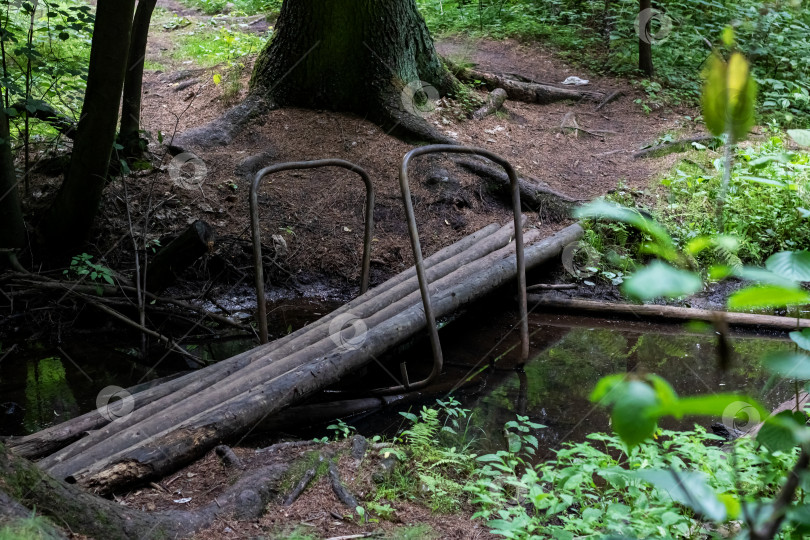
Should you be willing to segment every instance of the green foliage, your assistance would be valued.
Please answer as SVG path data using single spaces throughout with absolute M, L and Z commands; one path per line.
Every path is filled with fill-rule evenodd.
M 230 3 L 231 7 L 229 14 L 236 15 L 253 15 L 259 13 L 277 13 L 280 11 L 282 0 L 186 0 L 183 2 L 192 7 L 198 8 L 206 14 L 212 15 L 224 12 Z
M 192 58 L 194 62 L 203 67 L 210 67 L 222 64 L 228 68 L 240 67 L 244 69 L 243 58 L 249 55 L 258 53 L 266 41 L 268 37 L 252 33 L 243 32 L 223 26 L 217 26 L 215 21 L 210 24 L 199 24 L 193 29 L 184 33 L 179 37 L 177 47 L 172 53 L 173 57 L 179 59 Z
M 52 538 L 57 538 L 55 529 L 47 519 L 43 517 L 33 515 L 29 518 L 14 520 L 0 525 L 0 540 L 48 540 Z
M 458 510 L 462 500 L 464 481 L 474 468 L 474 455 L 469 450 L 475 439 L 471 435 L 469 429 L 469 410 L 461 408 L 459 402 L 450 396 L 447 400 L 437 400 L 434 408 L 423 407 L 418 416 L 409 412 L 400 413 L 410 424 L 410 428 L 404 430 L 398 439 L 399 447 L 382 449 L 381 454 L 395 453 L 406 462 L 398 467 L 378 491 L 376 500 L 400 498 L 425 501 L 434 512 L 446 513 Z
M 503 451 L 478 457 L 482 466 L 476 473 L 477 478 L 468 488 L 480 510 L 475 515 L 487 519 L 493 533 L 510 539 L 596 537 L 607 534 L 639 538 L 690 538 L 701 530 L 703 516 L 735 518 L 733 510 L 746 493 L 761 493 L 771 496 L 776 492 L 783 476 L 795 460 L 795 451 L 771 453 L 747 438 L 738 440 L 734 446 L 734 460 L 719 445 L 720 439 L 697 426 L 692 432 L 657 431 L 655 439 L 641 444 L 626 453 L 623 441 L 616 436 L 598 433 L 591 434 L 586 442 L 565 445 L 557 451 L 555 460 L 537 464 L 527 463 L 527 453 Z
M 73 2 L 62 0 L 11 2 L 7 0 L 0 12 L 0 37 L 3 41 L 1 82 L 3 103 L 12 119 L 12 135 L 25 137 L 26 142 L 31 135 L 53 136 L 57 132 L 46 123 L 34 121 L 28 127 L 23 120 L 26 116 L 25 110 L 32 113 L 39 109 L 46 110 L 48 104 L 58 104 L 63 113 L 77 118 L 85 90 L 94 17 L 91 7 L 83 2 Z M 22 103 L 23 110 L 8 107 Z
M 785 125 L 798 124 L 810 117 L 810 12 L 801 2 L 764 3 L 760 0 L 736 0 L 725 2 L 714 0 L 674 0 L 654 5 L 673 23 L 668 29 L 660 17 L 652 20 L 652 35 L 663 34 L 652 50 L 657 80 L 637 82 L 648 95 L 639 105 L 649 110 L 667 101 L 695 103 L 699 99 L 701 83 L 694 69 L 705 64 L 713 52 L 707 45 L 713 36 L 719 37 L 711 46 L 717 51 L 727 51 L 729 45 L 719 38 L 728 24 L 733 24 L 737 49 L 752 61 L 752 72 L 759 87 L 760 113 L 777 119 Z M 541 39 L 556 45 L 564 57 L 597 72 L 608 71 L 619 74 L 636 74 L 638 63 L 638 37 L 635 30 L 638 8 L 637 0 L 617 0 L 607 4 L 602 0 L 552 0 L 544 2 L 533 0 L 416 0 L 432 32 Z
M 111 285 L 115 284 L 114 283 L 111 269 L 99 263 L 92 262 L 93 256 L 83 252 L 82 254 L 73 256 L 71 260 L 70 267 L 63 271 L 63 275 L 72 275 L 80 279 L 87 278 L 94 282 L 100 283 L 103 281 Z M 101 295 L 103 289 L 98 285 L 98 294 Z

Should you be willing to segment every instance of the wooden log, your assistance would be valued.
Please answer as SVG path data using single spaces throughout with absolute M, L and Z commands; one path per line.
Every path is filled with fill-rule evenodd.
M 180 419 L 193 417 L 230 398 L 275 378 L 315 357 L 340 348 L 356 336 L 333 330 L 331 323 L 315 327 L 307 337 L 310 344 L 306 346 L 300 339 L 270 350 L 270 343 L 248 352 L 255 356 L 248 369 L 235 372 L 230 376 L 199 391 L 194 383 L 119 419 L 40 462 L 41 466 L 58 477 L 67 477 L 74 470 L 83 468 L 114 453 L 122 451 L 141 440 L 145 434 L 171 430 Z M 493 243 L 499 240 L 497 232 L 470 249 L 430 268 L 427 273 L 431 290 L 442 290 L 487 267 L 488 261 L 501 258 L 515 249 L 510 245 L 483 257 L 476 257 L 459 268 L 456 259 L 465 257 L 479 249 L 485 255 Z M 347 321 L 359 321 L 369 332 L 376 326 L 412 306 L 422 305 L 420 291 L 416 290 L 391 304 L 385 298 L 398 295 L 397 290 L 406 287 L 408 283 L 403 283 L 393 289 L 386 291 L 364 303 L 352 312 L 346 312 Z M 532 230 L 524 236 L 527 242 L 536 237 L 538 231 Z M 172 415 L 160 414 L 171 406 Z M 414 328 L 411 333 L 402 337 L 403 341 L 415 332 Z M 355 332 L 353 325 L 344 332 Z M 435 280 L 435 276 L 444 274 L 443 278 Z M 363 306 L 371 306 L 368 311 L 363 311 Z M 506 225 L 501 231 L 510 232 Z
M 146 276 L 146 290 L 155 293 L 159 293 L 176 281 L 178 274 L 186 269 L 198 259 L 212 250 L 215 237 L 213 229 L 205 222 L 201 220 L 196 220 L 177 237 L 161 249 L 157 253 L 147 267 Z
M 192 393 L 197 392 L 232 374 L 250 363 L 258 351 L 269 352 L 312 331 L 315 327 L 323 323 L 323 318 L 259 349 L 255 349 L 222 361 L 201 371 L 195 371 L 165 384 L 137 393 L 133 395 L 134 411 L 142 410 L 144 407 L 176 392 L 185 389 Z M 108 419 L 100 414 L 96 409 L 72 420 L 24 437 L 9 440 L 6 444 L 18 455 L 28 458 L 40 458 L 51 454 L 82 437 L 88 432 L 97 430 L 109 423 Z M 458 242 L 442 249 L 424 260 L 427 270 L 471 248 L 507 227 L 500 228 L 495 224 L 491 224 L 486 227 L 467 236 Z M 415 269 L 412 267 L 374 288 L 328 316 L 326 320 L 331 320 L 341 313 L 354 308 L 384 291 L 390 291 L 404 283 L 409 283 L 400 289 L 400 295 L 418 289 Z M 150 415 L 163 409 L 156 408 L 145 414 Z M 501 233 L 507 237 L 502 240 L 505 244 L 508 240 L 508 233 Z M 397 299 L 395 295 L 389 298 L 392 302 Z
M 349 508 L 354 512 L 358 505 L 358 502 L 356 498 L 345 486 L 340 479 L 336 464 L 333 461 L 329 463 L 328 474 L 332 488 L 339 501 Z
M 485 104 L 473 113 L 473 119 L 480 120 L 500 110 L 507 98 L 507 94 L 505 90 L 501 88 L 496 88 L 490 93 Z
M 547 104 L 559 101 L 570 100 L 578 101 L 584 99 L 594 101 L 602 101 L 605 96 L 604 92 L 566 88 L 562 88 L 546 84 L 530 83 L 519 81 L 494 74 L 468 68 L 461 68 L 450 63 L 449 64 L 456 77 L 465 82 L 480 81 L 490 90 L 501 88 L 506 92 L 509 99 L 523 102 L 543 104 Z
M 424 327 L 424 313 L 419 302 L 412 307 L 368 331 L 362 344 L 347 350 L 335 348 L 272 379 L 260 383 L 220 404 L 156 433 L 141 427 L 137 436 L 130 438 L 131 446 L 112 455 L 104 452 L 87 467 L 68 474 L 70 479 L 90 489 L 106 492 L 123 486 L 161 476 L 198 457 L 223 439 L 243 434 L 260 420 L 326 385 L 331 384 L 369 361 L 370 357 L 390 348 Z M 456 310 L 459 306 L 494 290 L 514 278 L 516 271 L 515 254 L 502 253 L 487 257 L 483 268 L 462 282 L 437 290 L 434 302 L 436 313 L 441 315 Z M 537 266 L 559 255 L 564 246 L 582 237 L 582 228 L 575 224 L 542 241 L 526 246 L 527 267 Z M 301 351 L 304 356 L 312 353 Z
M 680 321 L 689 320 L 699 320 L 711 322 L 721 313 L 726 323 L 731 326 L 744 326 L 788 330 L 810 327 L 810 319 L 799 319 L 788 317 L 732 312 L 719 312 L 709 310 L 657 305 L 615 304 L 595 301 L 574 299 L 552 299 L 539 295 L 529 294 L 528 302 L 538 308 L 553 310 L 564 311 L 569 314 L 576 312 L 613 316 L 620 315 L 630 317 Z

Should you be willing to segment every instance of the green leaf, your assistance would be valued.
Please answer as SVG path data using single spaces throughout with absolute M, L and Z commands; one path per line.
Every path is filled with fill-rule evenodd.
M 734 52 L 726 63 L 717 53 L 713 53 L 707 62 L 703 75 L 705 80 L 702 98 L 703 116 L 707 127 L 711 133 L 717 136 L 728 132 L 732 143 L 744 139 L 754 123 L 754 112 L 757 90 L 756 83 L 750 75 L 748 62 L 742 54 Z
M 627 295 L 640 300 L 648 300 L 660 297 L 675 297 L 687 295 L 700 291 L 704 285 L 698 274 L 688 271 L 680 270 L 660 261 L 654 261 L 631 276 L 622 284 L 622 292 Z
M 577 208 L 574 212 L 574 216 L 580 219 L 608 219 L 628 223 L 648 235 L 671 255 L 677 254 L 672 239 L 665 229 L 655 221 L 644 216 L 636 210 L 620 205 L 602 200 L 597 200 Z
M 766 261 L 765 265 L 768 270 L 786 278 L 797 281 L 810 281 L 810 251 L 783 251 L 771 255 Z
M 732 274 L 739 278 L 750 281 L 795 288 L 797 286 L 796 282 L 764 268 L 749 266 L 744 266 L 733 269 Z
M 690 508 L 702 516 L 711 520 L 721 522 L 725 520 L 727 514 L 725 505 L 718 499 L 717 495 L 707 482 L 707 478 L 704 474 L 697 472 L 680 472 L 669 470 L 646 469 L 626 473 L 631 476 L 643 480 L 668 493 L 674 501 Z
M 713 135 L 719 136 L 726 132 L 726 108 L 727 104 L 726 87 L 726 78 L 727 66 L 717 53 L 713 53 L 706 62 L 706 66 L 703 73 L 704 81 L 704 87 L 701 100 L 704 120 L 707 128 Z
M 717 416 L 734 416 L 737 411 L 729 408 L 741 403 L 746 403 L 746 414 L 750 415 L 755 411 L 763 419 L 769 414 L 767 410 L 755 400 L 743 395 L 735 394 L 708 394 L 681 398 L 666 408 L 663 403 L 656 413 L 658 416 L 669 415 L 680 418 L 686 415 Z
M 602 377 L 597 383 L 589 398 L 593 402 L 600 402 L 603 406 L 608 406 L 613 403 L 619 396 L 618 392 L 625 381 L 625 374 L 614 374 L 608 376 Z
M 808 416 L 800 412 L 782 411 L 773 417 L 769 418 L 761 427 L 756 439 L 765 446 L 772 452 L 786 452 L 795 447 L 798 441 L 795 435 L 797 430 L 803 428 Z
M 806 146 L 810 147 L 810 130 L 806 129 L 790 129 L 792 130 L 787 130 L 787 134 L 798 144 L 802 146 Z
M 611 414 L 611 423 L 614 430 L 629 448 L 635 447 L 653 435 L 657 427 L 656 418 L 651 414 L 657 407 L 659 403 L 656 393 L 650 385 L 640 381 L 630 381 L 625 384 L 614 404 Z
M 418 423 L 418 418 L 415 414 L 407 412 L 399 412 L 399 414 L 414 423 Z
M 771 307 L 782 307 L 794 304 L 803 304 L 810 303 L 810 294 L 802 289 L 794 287 L 787 287 L 775 285 L 760 285 L 741 289 L 730 296 L 727 302 L 728 307 L 734 309 L 764 308 Z
M 810 380 L 810 357 L 801 353 L 784 351 L 767 355 L 763 361 L 763 365 L 767 370 L 784 378 L 803 380 Z
M 795 343 L 802 349 L 810 351 L 810 328 L 806 328 L 799 331 L 793 331 L 789 333 L 790 339 Z

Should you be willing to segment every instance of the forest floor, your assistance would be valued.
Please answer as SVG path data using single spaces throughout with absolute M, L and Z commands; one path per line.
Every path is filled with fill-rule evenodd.
M 413 147 L 380 131 L 379 127 L 356 115 L 285 107 L 264 114 L 235 137 L 231 144 L 200 152 L 196 168 L 186 164 L 179 179 L 170 154 L 157 152 L 155 169 L 136 173 L 127 182 L 128 195 L 124 196 L 121 183 L 113 183 L 107 191 L 97 247 L 112 268 L 125 267 L 132 257 L 125 208 L 128 199 L 136 235 L 153 242 L 170 237 L 195 219 L 204 219 L 213 226 L 219 239 L 214 252 L 246 271 L 250 252 L 248 185 L 259 164 L 338 157 L 358 164 L 369 172 L 376 190 L 375 221 L 371 278 L 372 286 L 411 265 L 412 259 L 397 175 L 402 156 Z M 604 91 L 622 90 L 624 95 L 596 112 L 594 102 L 562 102 L 544 106 L 507 101 L 504 112 L 478 120 L 466 119 L 459 101 L 443 99 L 427 120 L 464 145 L 483 147 L 510 160 L 519 174 L 579 200 L 589 200 L 622 186 L 633 191 L 646 189 L 676 158 L 634 159 L 632 154 L 667 134 L 686 137 L 697 132 L 695 109 L 662 107 L 646 113 L 636 100 L 645 100 L 645 93 L 625 80 L 596 75 L 565 64 L 543 44 L 512 41 L 472 40 L 456 37 L 436 41 L 440 53 L 457 62 L 473 63 L 488 72 L 517 74 L 533 81 L 559 83 L 571 74 L 591 81 L 586 88 Z M 361 182 L 355 174 L 331 168 L 311 171 L 283 173 L 265 179 L 259 195 L 264 244 L 276 246 L 277 274 L 269 276 L 275 283 L 305 292 L 314 283 L 349 293 L 359 280 L 362 247 L 364 194 Z M 152 24 L 147 61 L 145 77 L 142 126 L 154 140 L 172 141 L 175 135 L 215 119 L 245 96 L 254 54 L 223 64 L 202 68 L 191 58 L 178 57 L 179 43 L 193 33 L 220 40 L 219 28 L 267 33 L 267 22 L 257 18 L 209 17 L 170 0 L 161 0 Z M 505 223 L 511 218 L 508 198 L 489 189 L 484 181 L 442 158 L 424 158 L 416 162 L 411 185 L 424 251 L 427 255 L 492 222 Z M 530 213 L 530 225 L 550 234 L 568 223 Z M 559 127 L 567 115 L 596 136 Z M 38 195 L 57 188 L 60 177 L 47 178 Z
M 265 113 L 227 145 L 200 152 L 194 183 L 172 175 L 172 155 L 156 153 L 157 168 L 136 173 L 126 181 L 126 197 L 119 182 L 112 183 L 105 195 L 103 218 L 98 220 L 97 248 L 112 268 L 132 267 L 126 206 L 136 224 L 135 235 L 149 242 L 162 241 L 198 218 L 211 223 L 218 237 L 215 254 L 231 262 L 231 267 L 251 276 L 248 194 L 256 163 L 335 158 L 350 160 L 368 170 L 376 188 L 375 229 L 372 256 L 372 286 L 413 264 L 397 176 L 400 160 L 413 147 L 382 132 L 379 127 L 358 116 L 333 112 L 286 108 Z M 479 121 L 465 118 L 460 102 L 444 99 L 427 120 L 462 144 L 481 147 L 507 158 L 522 175 L 584 202 L 615 189 L 647 190 L 661 173 L 671 167 L 677 158 L 633 159 L 633 152 L 656 143 L 663 135 L 691 136 L 701 132 L 694 109 L 663 107 L 646 112 L 636 100 L 646 100 L 645 92 L 624 80 L 591 73 L 564 63 L 552 50 L 540 43 L 467 39 L 461 36 L 437 40 L 437 51 L 456 62 L 473 63 L 486 72 L 517 74 L 533 81 L 558 84 L 571 75 L 590 80 L 588 88 L 610 93 L 620 89 L 625 95 L 597 111 L 593 102 L 562 102 L 544 106 L 507 101 L 504 114 L 491 115 Z M 276 247 L 277 273 L 271 276 L 273 282 L 310 296 L 315 290 L 347 294 L 359 282 L 363 232 L 363 190 L 357 176 L 330 168 L 300 173 L 285 173 L 266 179 L 260 193 L 263 241 Z M 176 54 L 180 37 L 198 30 L 197 23 L 211 24 L 212 18 L 171 0 L 159 0 L 146 59 L 155 68 L 145 72 L 142 126 L 154 141 L 170 142 L 176 134 L 211 121 L 245 97 L 253 58 L 248 56 L 231 66 L 201 66 Z M 471 508 L 451 516 L 436 515 L 415 502 L 395 502 L 395 520 L 369 525 L 339 517 L 346 513 L 321 476 L 290 508 L 275 507 L 258 522 L 223 521 L 200 533 L 199 538 L 246 538 L 261 535 L 289 536 L 291 525 L 325 537 L 381 531 L 387 534 L 410 523 L 427 523 L 440 538 L 491 538 L 483 522 L 471 520 Z M 425 254 L 431 253 L 487 225 L 511 220 L 508 200 L 487 188 L 483 181 L 441 158 L 417 164 L 411 186 Z M 228 482 L 230 473 L 212 454 L 176 474 L 169 489 L 143 488 L 120 497 L 122 504 L 151 511 L 179 506 L 175 501 L 191 497 L 191 507 L 211 501 Z M 236 27 L 263 34 L 268 30 L 268 22 L 255 18 L 236 21 L 218 17 L 212 27 Z M 550 234 L 571 222 L 565 219 L 556 221 L 530 214 L 530 225 Z M 47 200 L 47 192 L 58 187 L 61 177 L 41 178 L 35 184 L 35 197 Z M 562 120 L 571 113 L 580 127 L 598 135 L 561 129 Z M 236 449 L 253 467 L 262 464 L 245 449 Z M 351 483 L 361 491 L 368 478 Z M 298 455 L 284 455 L 280 459 L 293 460 Z

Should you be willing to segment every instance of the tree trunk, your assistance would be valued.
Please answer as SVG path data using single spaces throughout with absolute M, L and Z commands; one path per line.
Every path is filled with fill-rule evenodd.
M 46 218 L 44 230 L 51 248 L 62 254 L 68 254 L 82 245 L 87 238 L 98 210 L 106 180 L 116 128 L 129 46 L 135 0 L 98 0 L 86 91 L 69 170 Z
M 12 155 L 8 119 L 4 108 L 0 106 L 0 249 L 7 248 L 18 248 L 23 247 L 25 238 L 23 217 L 20 204 L 18 184 Z
M 651 25 L 652 19 L 646 15 L 651 9 L 651 0 L 639 0 L 639 8 L 640 16 L 638 32 L 639 38 L 639 69 L 649 77 L 653 76 L 654 70 L 653 66 L 651 37 L 652 33 Z
M 259 56 L 251 80 L 251 90 L 269 95 L 277 104 L 346 111 L 365 116 L 400 135 L 413 135 L 430 140 L 445 140 L 423 118 L 425 112 L 432 109 L 429 99 L 436 99 L 457 88 L 457 82 L 441 63 L 423 18 L 418 12 L 414 0 L 390 0 L 374 2 L 361 2 L 357 0 L 285 0 L 277 23 L 276 34 Z
M 151 19 L 157 0 L 139 0 L 134 18 L 128 55 L 127 69 L 124 82 L 120 132 L 119 140 L 127 157 L 137 157 L 141 155 L 143 150 L 140 134 L 140 120 L 143 73 L 149 27 Z

